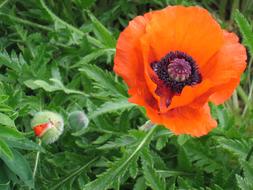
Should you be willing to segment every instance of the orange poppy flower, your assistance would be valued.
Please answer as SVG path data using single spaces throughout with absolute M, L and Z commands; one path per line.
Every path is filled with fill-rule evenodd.
M 132 20 L 126 28 L 120 35 L 117 43 L 114 68 L 115 72 L 122 77 L 129 87 L 130 102 L 140 105 L 145 107 L 148 116 L 153 123 L 162 124 L 176 134 L 189 134 L 193 136 L 201 136 L 206 134 L 212 129 L 217 126 L 216 122 L 211 116 L 208 102 L 212 102 L 217 105 L 222 103 L 230 97 L 233 91 L 240 82 L 240 77 L 246 66 L 246 51 L 243 45 L 238 42 L 238 38 L 234 33 L 230 33 L 222 29 L 212 16 L 205 9 L 198 7 L 170 6 L 162 10 L 149 12 L 143 16 L 138 16 Z

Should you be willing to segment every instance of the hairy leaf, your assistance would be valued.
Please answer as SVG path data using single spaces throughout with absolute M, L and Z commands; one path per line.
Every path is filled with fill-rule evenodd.
M 252 56 L 253 54 L 253 36 L 252 27 L 245 17 L 244 16 L 243 14 L 239 12 L 239 10 L 235 11 L 235 16 L 234 14 L 235 20 L 239 28 L 241 33 L 242 33 L 243 37 L 244 44 L 248 47 L 251 54 Z
M 112 74 L 105 71 L 98 67 L 94 65 L 86 64 L 80 69 L 78 69 L 82 72 L 85 72 L 88 77 L 95 81 L 97 86 L 104 89 L 109 92 L 111 92 L 111 94 L 115 96 L 115 95 L 120 96 L 125 96 L 126 94 L 124 87 L 116 82 L 115 81 Z
M 98 109 L 93 112 L 89 114 L 89 118 L 91 119 L 103 114 L 108 113 L 114 112 L 116 111 L 128 109 L 134 107 L 134 104 L 129 103 L 126 99 L 119 99 L 118 101 L 112 102 L 107 102 L 99 107 Z
M 0 157 L 10 169 L 13 172 L 21 178 L 25 183 L 28 187 L 32 188 L 34 187 L 34 183 L 32 173 L 32 171 L 28 162 L 18 151 L 14 150 L 12 150 L 13 155 L 13 159 L 9 159 L 9 158 L 2 154 L 0 154 Z
M 7 143 L 6 145 L 6 142 L 0 139 L 0 153 L 4 154 L 4 155 L 10 159 L 14 158 L 13 157 L 12 151 L 11 150 L 8 145 Z
M 99 175 L 97 179 L 88 184 L 84 187 L 84 190 L 96 190 L 107 189 L 111 187 L 115 182 L 120 182 L 122 178 L 126 173 L 128 171 L 129 167 L 133 161 L 136 161 L 139 156 L 139 153 L 145 145 L 147 145 L 151 139 L 152 135 L 155 130 L 155 127 L 148 132 L 144 138 L 140 140 L 137 146 L 124 154 L 122 158 L 113 163 L 111 167 L 105 172 Z

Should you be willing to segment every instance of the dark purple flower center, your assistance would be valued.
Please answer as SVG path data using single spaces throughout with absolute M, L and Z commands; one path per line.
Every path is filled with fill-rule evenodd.
M 185 59 L 182 59 L 176 58 L 168 65 L 167 69 L 169 77 L 174 80 L 180 82 L 182 82 L 186 80 L 190 77 L 191 73 L 191 67 L 189 63 L 190 62 L 185 61 Z
M 195 61 L 194 62 L 193 58 L 185 53 L 178 51 L 173 52 L 173 50 L 159 61 L 154 61 L 156 62 L 151 63 L 151 66 L 154 71 L 157 75 L 159 79 L 163 81 L 163 82 L 173 93 L 177 93 L 177 94 L 181 93 L 182 89 L 187 85 L 192 86 L 197 84 L 201 82 L 202 78 Z

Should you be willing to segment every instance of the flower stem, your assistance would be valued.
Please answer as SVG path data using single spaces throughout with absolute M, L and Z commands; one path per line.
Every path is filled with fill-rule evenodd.
M 33 175 L 33 179 L 35 179 L 36 174 L 38 166 L 38 164 L 40 156 L 40 151 L 38 151 L 36 155 L 35 166 L 34 165 Z M 41 145 L 41 141 L 39 138 L 39 143 L 37 144 Z
M 3 16 L 7 17 L 11 20 L 25 25 L 29 25 L 29 26 L 38 28 L 43 30 L 50 31 L 52 32 L 53 30 L 52 28 L 42 25 L 26 20 L 24 20 L 24 19 L 9 15 L 2 12 L 0 12 L 0 15 Z

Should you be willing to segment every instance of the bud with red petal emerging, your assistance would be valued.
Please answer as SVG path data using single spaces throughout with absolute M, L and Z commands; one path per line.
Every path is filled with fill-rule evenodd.
M 63 132 L 64 128 L 64 122 L 62 116 L 57 113 L 56 113 L 49 111 L 42 111 L 35 114 L 34 117 L 31 122 L 31 125 L 34 131 L 35 135 L 41 139 L 45 144 L 50 144 L 58 140 L 58 139 Z

